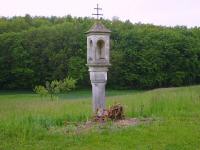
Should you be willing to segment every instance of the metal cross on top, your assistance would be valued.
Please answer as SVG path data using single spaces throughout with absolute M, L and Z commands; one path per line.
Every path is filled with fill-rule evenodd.
M 99 18 L 99 16 L 103 16 L 103 14 L 101 14 L 100 15 L 99 10 L 102 10 L 102 7 L 101 9 L 97 3 L 97 7 L 93 9 L 96 9 L 97 13 L 96 14 L 92 14 L 92 15 L 96 15 L 97 17 L 97 21 Z

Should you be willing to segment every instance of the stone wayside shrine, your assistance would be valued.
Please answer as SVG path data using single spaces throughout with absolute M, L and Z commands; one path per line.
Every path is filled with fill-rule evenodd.
M 105 109 L 105 88 L 107 80 L 107 75 L 108 67 L 111 66 L 110 61 L 110 37 L 111 31 L 104 26 L 98 18 L 99 14 L 100 15 L 98 12 L 99 9 L 97 4 L 97 14 L 97 20 L 95 24 L 86 32 L 87 38 L 87 66 L 89 67 L 90 81 L 91 79 L 92 89 L 93 109 L 94 113 L 95 112 L 100 109 L 101 110 Z

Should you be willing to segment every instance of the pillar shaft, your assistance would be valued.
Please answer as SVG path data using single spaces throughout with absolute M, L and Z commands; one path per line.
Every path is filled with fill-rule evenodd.
M 93 103 L 93 111 L 96 112 L 98 108 L 99 109 L 105 109 L 105 88 L 106 82 L 102 83 L 92 83 L 92 87 Z

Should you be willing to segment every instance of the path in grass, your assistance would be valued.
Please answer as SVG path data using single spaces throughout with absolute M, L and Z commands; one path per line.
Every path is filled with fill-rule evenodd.
M 189 87 L 158 89 L 144 92 L 128 91 L 108 91 L 107 102 L 107 107 L 115 102 L 118 102 L 124 105 L 125 111 L 127 117 L 136 117 L 140 118 L 145 117 L 157 119 L 153 123 L 139 126 L 124 128 L 113 128 L 111 125 L 100 129 L 80 134 L 76 134 L 72 133 L 74 126 L 66 126 L 65 122 L 78 122 L 85 121 L 91 117 L 91 95 L 90 91 L 81 91 L 69 93 L 68 95 L 60 95 L 60 100 L 56 101 L 51 101 L 43 99 L 32 93 L 10 93 L 0 92 L 0 150 L 21 149 L 71 149 L 116 149 L 170 149 L 186 149 L 195 150 L 200 148 L 200 86 L 193 86 Z M 50 129 L 55 129 L 55 132 L 50 132 Z

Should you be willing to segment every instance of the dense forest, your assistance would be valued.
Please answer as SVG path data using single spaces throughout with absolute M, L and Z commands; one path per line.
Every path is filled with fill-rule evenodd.
M 17 89 L 30 89 L 39 84 L 43 84 L 47 81 L 51 81 L 57 79 L 64 79 L 67 75 L 77 79 L 77 88 L 86 88 L 90 86 L 88 70 L 86 63 L 86 37 L 85 32 L 93 25 L 94 20 L 90 18 L 73 18 L 69 15 L 64 17 L 33 17 L 27 15 L 24 17 L 0 18 L 0 90 Z M 112 66 L 109 71 L 108 76 L 108 88 L 133 88 L 144 89 L 162 87 L 190 85 L 200 83 L 200 28 L 196 27 L 192 28 L 188 28 L 184 26 L 168 27 L 137 23 L 133 24 L 129 21 L 114 20 L 102 20 L 105 26 L 112 31 L 111 38 L 111 62 Z

